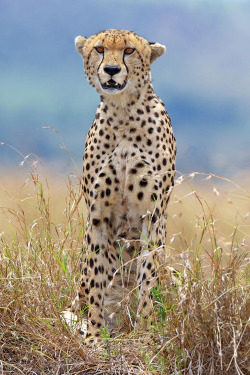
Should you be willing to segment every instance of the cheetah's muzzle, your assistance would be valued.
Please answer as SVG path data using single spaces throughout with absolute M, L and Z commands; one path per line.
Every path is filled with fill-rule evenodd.
M 112 79 L 110 79 L 110 80 L 104 83 L 101 83 L 102 88 L 106 90 L 108 89 L 115 90 L 121 90 L 126 86 L 127 82 L 126 80 L 123 84 L 120 84 L 118 83 Z

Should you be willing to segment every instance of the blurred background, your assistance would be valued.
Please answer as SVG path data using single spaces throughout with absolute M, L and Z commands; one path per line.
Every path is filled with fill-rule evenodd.
M 130 29 L 152 42 L 159 42 L 166 45 L 168 51 L 152 65 L 152 74 L 155 91 L 164 102 L 171 118 L 178 144 L 177 168 L 182 174 L 195 171 L 213 173 L 232 178 L 239 170 L 243 173 L 249 173 L 250 159 L 250 1 L 238 0 L 111 0 L 107 1 L 61 0 L 0 0 L 0 142 L 7 143 L 0 147 L 0 174 L 16 169 L 23 158 L 19 153 L 5 145 L 9 144 L 25 156 L 32 153 L 38 156 L 47 167 L 60 173 L 67 170 L 67 154 L 63 148 L 63 142 L 80 171 L 86 134 L 92 122 L 100 97 L 85 79 L 80 55 L 75 51 L 74 38 L 78 35 L 89 36 L 108 28 Z M 51 130 L 44 127 L 54 127 L 61 135 Z

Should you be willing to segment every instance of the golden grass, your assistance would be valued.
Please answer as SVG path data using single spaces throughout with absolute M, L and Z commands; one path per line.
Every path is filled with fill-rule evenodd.
M 82 340 L 65 325 L 60 313 L 73 298 L 79 277 L 79 263 L 84 227 L 84 209 L 81 194 L 80 178 L 72 175 L 68 178 L 49 176 L 36 164 L 30 164 L 27 173 L 19 171 L 19 176 L 7 175 L 1 179 L 0 190 L 0 344 L 0 374 L 202 374 L 246 374 L 249 369 L 249 268 L 250 230 L 250 193 L 232 183 L 213 177 L 198 174 L 178 177 L 169 206 L 168 231 L 168 262 L 180 272 L 182 283 L 167 290 L 160 288 L 155 291 L 157 321 L 148 332 L 132 332 L 112 339 L 106 333 L 103 348 L 87 349 L 82 344 Z

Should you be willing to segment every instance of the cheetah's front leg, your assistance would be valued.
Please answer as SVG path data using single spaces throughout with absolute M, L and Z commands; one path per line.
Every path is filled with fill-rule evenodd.
M 159 281 L 159 270 L 160 264 L 159 260 L 164 258 L 165 252 L 166 222 L 166 218 L 162 217 L 160 218 L 155 213 L 150 217 L 148 214 L 143 220 L 141 240 L 141 252 L 138 258 L 137 265 L 138 280 L 137 283 L 138 287 L 139 303 L 137 311 L 137 317 L 138 321 L 141 320 L 141 325 L 146 326 L 148 322 L 152 321 L 153 315 L 152 289 L 156 287 Z
M 86 297 L 88 309 L 88 314 L 87 333 L 86 338 L 90 339 L 87 341 L 97 341 L 100 334 L 100 330 L 104 325 L 104 294 L 107 287 L 107 283 L 106 278 L 111 277 L 111 272 L 109 272 L 108 253 L 108 246 L 107 224 L 96 218 L 92 218 L 85 232 L 85 240 L 84 238 L 86 253 L 85 263 L 82 267 L 83 276 L 82 274 L 81 286 L 85 288 L 84 293 Z

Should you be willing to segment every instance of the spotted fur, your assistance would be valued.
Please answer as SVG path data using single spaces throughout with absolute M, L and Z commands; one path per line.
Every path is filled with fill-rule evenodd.
M 84 241 L 84 259 L 81 265 L 81 285 L 77 298 L 72 305 L 72 309 L 88 306 L 87 336 L 95 339 L 100 336 L 100 328 L 107 324 L 112 325 L 119 313 L 124 313 L 123 305 L 130 289 L 137 302 L 136 322 L 142 316 L 146 322 L 150 317 L 152 309 L 150 291 L 157 284 L 158 271 L 158 253 L 164 251 L 166 235 L 166 226 L 167 206 L 174 181 L 175 170 L 176 144 L 169 117 L 163 103 L 154 92 L 151 79 L 151 64 L 165 52 L 165 47 L 157 43 L 151 43 L 132 32 L 112 29 L 102 32 L 87 38 L 79 36 L 75 39 L 76 48 L 83 58 L 86 77 L 90 84 L 101 94 L 101 101 L 86 140 L 84 158 L 83 190 L 88 212 Z M 111 316 L 114 312 L 113 321 Z

